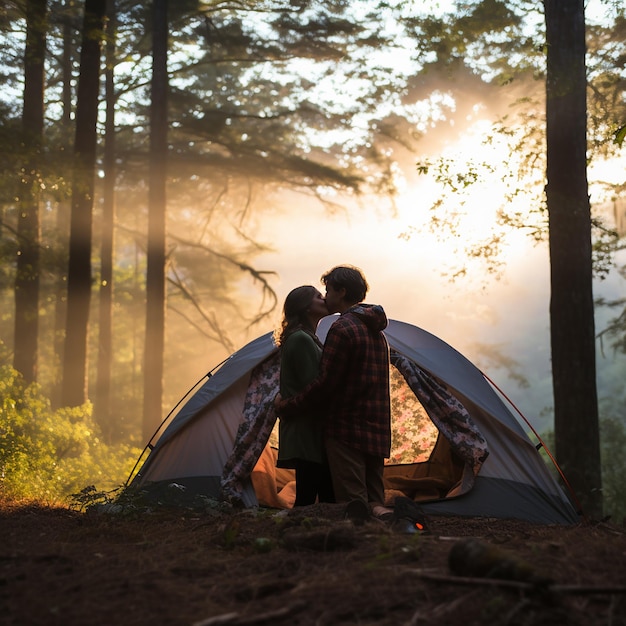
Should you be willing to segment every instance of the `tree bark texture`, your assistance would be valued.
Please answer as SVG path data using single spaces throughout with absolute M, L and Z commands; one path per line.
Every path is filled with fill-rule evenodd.
M 21 193 L 17 228 L 18 248 L 15 285 L 14 352 L 13 367 L 23 375 L 27 383 L 37 381 L 39 317 L 40 253 L 40 218 L 39 213 L 41 152 L 42 148 L 44 117 L 44 69 L 47 23 L 47 11 L 46 0 L 28 0 L 26 7 L 27 30 L 24 60 L 24 90 L 22 124 L 24 162 L 21 174 Z
M 154 0 L 152 9 L 153 31 L 153 58 L 150 120 L 149 213 L 147 256 L 147 276 L 146 281 L 147 301 L 144 370 L 143 431 L 144 440 L 149 440 L 161 422 L 162 414 L 165 315 L 166 213 L 167 137 L 168 124 L 167 113 L 168 78 L 167 69 L 167 46 L 168 32 L 167 13 L 168 5 L 167 0 Z
M 557 459 L 579 500 L 586 515 L 601 515 L 602 504 L 598 409 L 596 381 L 595 336 L 592 270 L 591 220 L 587 178 L 585 29 L 584 0 L 544 0 L 547 42 L 547 83 L 546 87 L 547 143 L 547 183 L 546 190 L 548 207 L 551 278 L 551 297 L 550 306 L 552 367 L 555 415 L 555 444 Z
M 63 139 L 59 152 L 59 162 L 62 175 L 65 179 L 69 164 L 67 159 L 72 152 L 71 133 L 73 126 L 72 116 L 73 106 L 72 88 L 75 32 L 72 22 L 73 13 L 79 9 L 75 6 L 73 0 L 65 0 L 63 7 L 63 23 L 62 27 L 63 41 L 63 48 L 61 57 L 62 105 L 62 115 L 60 119 L 61 130 Z M 55 409 L 62 405 L 63 369 L 63 360 L 65 333 L 67 314 L 67 259 L 64 269 L 59 271 L 55 279 L 54 291 L 55 295 L 54 341 L 55 369 L 55 384 L 51 398 L 52 405 Z M 70 223 L 70 202 L 63 197 L 57 204 L 56 226 L 57 232 L 57 245 L 65 251 L 66 259 L 68 255 Z M 70 175 L 67 180 L 72 180 Z
M 79 406 L 87 400 L 87 350 L 89 313 L 92 282 L 91 266 L 93 206 L 97 140 L 97 122 L 100 76 L 101 46 L 103 34 L 106 0 L 86 0 L 85 4 L 76 113 L 76 122 L 68 271 L 67 316 L 64 355 L 62 405 L 67 406 Z
M 99 290 L 99 319 L 98 330 L 99 334 L 96 391 L 94 407 L 94 414 L 100 426 L 104 441 L 108 444 L 112 443 L 111 406 L 112 340 L 113 266 L 116 166 L 115 161 L 115 110 L 116 100 L 114 78 L 114 72 L 116 49 L 116 13 L 115 0 L 107 0 L 107 31 L 105 85 L 106 111 L 105 134 L 105 146 L 103 162 L 104 178 L 101 235 L 101 270 Z

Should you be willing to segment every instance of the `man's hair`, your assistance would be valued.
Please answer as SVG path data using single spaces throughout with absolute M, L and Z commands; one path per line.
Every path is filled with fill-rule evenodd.
M 345 288 L 345 300 L 351 304 L 359 303 L 363 301 L 369 288 L 368 284 L 362 273 L 358 268 L 351 266 L 338 266 L 325 273 L 321 278 L 321 282 L 326 286 L 330 285 L 334 290 Z

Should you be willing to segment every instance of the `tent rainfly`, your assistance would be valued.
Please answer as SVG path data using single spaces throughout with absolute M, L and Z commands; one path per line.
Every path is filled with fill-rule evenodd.
M 418 501 L 426 514 L 520 519 L 543 524 L 574 524 L 581 519 L 528 435 L 499 394 L 475 365 L 445 342 L 425 330 L 400 321 L 391 320 L 385 332 L 390 348 L 390 382 L 392 402 L 392 452 L 385 466 L 385 488 L 389 504 L 400 494 Z M 278 390 L 279 356 L 271 333 L 266 333 L 235 352 L 188 393 L 157 430 L 138 461 L 128 484 L 149 494 L 171 486 L 184 490 L 187 495 L 199 494 L 249 507 L 260 505 L 281 508 L 291 508 L 296 494 L 292 471 L 275 468 L 277 440 L 273 399 Z M 323 342 L 334 317 L 323 318 L 317 332 Z

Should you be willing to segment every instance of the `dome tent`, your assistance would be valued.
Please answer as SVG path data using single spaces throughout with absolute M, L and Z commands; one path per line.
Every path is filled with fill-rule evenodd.
M 581 520 L 524 429 L 480 370 L 450 345 L 419 327 L 391 319 L 385 333 L 390 347 L 392 411 L 392 453 L 385 466 L 385 487 L 389 503 L 399 494 L 415 499 L 427 514 L 521 519 L 544 524 L 573 524 Z M 277 420 L 272 403 L 278 389 L 279 355 L 270 332 L 245 345 L 222 363 L 177 406 L 154 435 L 137 465 L 142 467 L 128 480 L 131 486 L 150 492 L 173 484 L 189 493 L 229 500 L 247 507 L 259 505 L 290 507 L 293 502 L 293 478 L 287 470 L 276 470 L 273 432 Z M 324 317 L 317 330 L 322 342 L 335 317 Z

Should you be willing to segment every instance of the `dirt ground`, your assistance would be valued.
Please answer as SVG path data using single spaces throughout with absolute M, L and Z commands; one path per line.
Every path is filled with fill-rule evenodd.
M 27 626 L 46 625 L 195 626 L 269 624 L 276 626 L 356 624 L 363 625 L 522 625 L 626 625 L 626 527 L 603 522 L 557 527 L 491 519 L 428 518 L 428 534 L 395 532 L 377 521 L 358 526 L 342 519 L 343 506 L 318 505 L 288 512 L 271 509 L 190 511 L 170 510 L 129 514 L 93 513 L 5 501 L 0 503 L 0 624 Z M 488 558 L 509 564 L 494 575 L 480 571 L 481 555 L 458 561 L 466 567 L 451 572 L 448 560 L 452 547 L 471 536 L 498 553 Z

